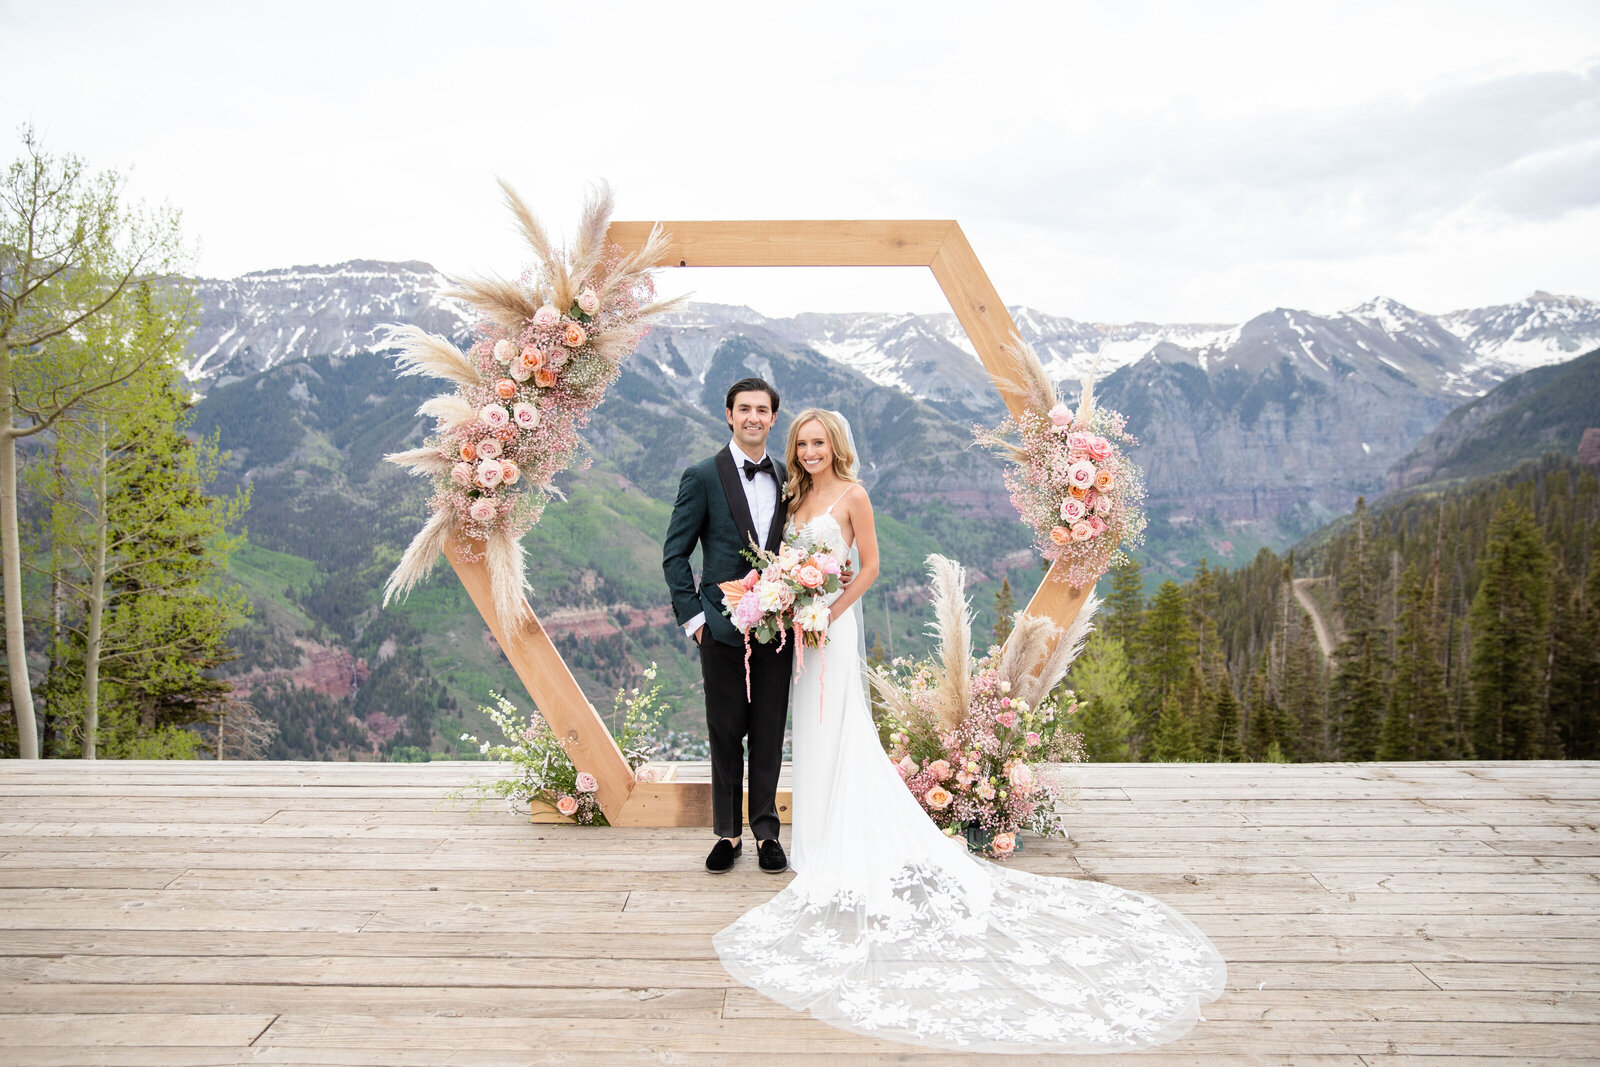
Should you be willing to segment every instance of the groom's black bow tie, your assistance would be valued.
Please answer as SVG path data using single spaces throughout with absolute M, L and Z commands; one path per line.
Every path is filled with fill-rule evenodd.
M 754 463 L 746 459 L 743 464 L 743 469 L 746 479 L 752 481 L 758 472 L 764 472 L 775 477 L 773 462 L 770 456 L 764 456 L 760 463 Z

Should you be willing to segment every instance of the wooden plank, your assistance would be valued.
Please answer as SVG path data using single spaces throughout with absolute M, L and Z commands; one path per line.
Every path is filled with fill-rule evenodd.
M 634 774 L 602 719 L 584 695 L 536 615 L 528 608 L 526 620 L 513 632 L 507 632 L 496 610 L 486 561 L 466 559 L 453 538 L 446 542 L 446 556 L 532 700 L 535 707 L 558 737 L 564 738 L 564 746 L 575 767 L 593 775 L 598 782 L 597 798 L 608 819 L 617 818 L 634 784 Z
M 659 223 L 672 240 L 660 264 L 666 267 L 845 266 L 929 266 L 955 225 L 952 220 L 672 220 Z M 640 249 L 655 223 L 646 221 L 612 221 L 606 237 L 627 251 Z
M 618 817 L 612 821 L 615 827 L 680 827 L 687 826 L 710 827 L 712 823 L 711 787 L 709 782 L 671 781 L 652 783 L 638 782 Z M 775 798 L 780 824 L 792 823 L 792 789 L 779 787 Z M 749 815 L 748 793 L 746 789 L 741 810 L 746 823 Z
M 6 1015 L 0 1029 L 0 1048 L 65 1044 L 84 1047 L 116 1045 L 159 1044 L 173 1046 L 207 1046 L 248 1045 L 276 1019 L 275 1013 L 234 1014 L 218 1013 L 123 1013 L 89 1014 L 74 1012 Z

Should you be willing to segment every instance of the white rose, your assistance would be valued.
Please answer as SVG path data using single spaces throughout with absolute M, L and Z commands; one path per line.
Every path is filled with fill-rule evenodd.
M 586 289 L 577 297 L 577 303 L 580 310 L 586 314 L 592 316 L 599 310 L 600 304 L 599 298 L 592 289 Z
M 490 459 L 479 461 L 476 478 L 477 483 L 484 488 L 493 488 L 502 482 L 504 475 L 504 467 L 496 460 Z
M 479 522 L 485 522 L 491 520 L 495 517 L 497 509 L 493 503 L 487 500 L 480 499 L 471 506 L 469 513 L 472 519 Z
M 539 423 L 539 414 L 537 409 L 533 404 L 525 402 L 519 402 L 512 408 L 512 419 L 519 428 L 530 429 L 537 427 Z
M 533 376 L 534 368 L 520 358 L 514 360 L 509 364 L 508 373 L 512 379 L 520 383 L 525 382 Z
M 516 344 L 506 339 L 501 339 L 494 344 L 493 353 L 495 360 L 502 365 L 508 364 L 520 353 Z

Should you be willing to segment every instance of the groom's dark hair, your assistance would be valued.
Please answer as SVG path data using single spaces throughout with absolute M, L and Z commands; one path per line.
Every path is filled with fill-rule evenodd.
M 749 377 L 736 382 L 729 388 L 725 402 L 725 412 L 731 410 L 736 396 L 740 393 L 765 391 L 769 396 L 773 413 L 776 414 L 779 409 L 779 394 L 770 384 L 760 377 Z

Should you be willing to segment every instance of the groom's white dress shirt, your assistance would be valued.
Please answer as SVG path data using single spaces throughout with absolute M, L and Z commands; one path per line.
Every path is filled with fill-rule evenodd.
M 753 477 L 746 477 L 743 468 L 745 462 L 760 462 L 750 461 L 734 437 L 728 447 L 733 458 L 755 527 L 758 539 L 763 539 L 770 527 L 778 500 L 778 488 L 775 472 L 760 471 Z M 692 639 L 699 628 L 705 624 L 706 616 L 703 611 L 684 624 L 685 633 Z

